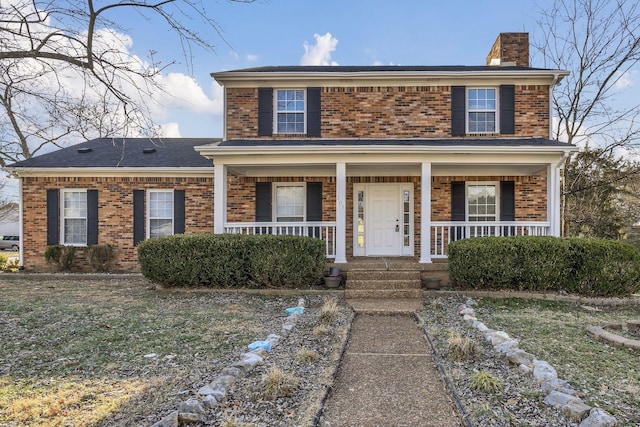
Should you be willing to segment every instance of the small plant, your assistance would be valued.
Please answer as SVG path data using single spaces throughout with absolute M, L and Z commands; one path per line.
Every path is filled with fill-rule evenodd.
M 15 272 L 19 270 L 19 267 L 20 263 L 19 259 L 14 258 L 14 259 L 9 260 L 4 267 L 4 271 L 7 272 Z M 2 270 L 1 265 L 2 267 L 2 262 L 0 259 L 0 271 Z
M 0 271 L 4 271 L 7 266 L 7 262 L 8 260 L 6 256 L 4 255 L 0 255 Z
M 431 301 L 431 308 L 435 311 L 440 311 L 444 310 L 444 305 L 443 301 L 439 298 L 438 298 Z
M 329 323 L 333 320 L 337 318 L 340 310 L 336 299 L 330 299 L 325 301 L 320 311 L 319 318 L 321 322 L 325 323 Z
M 450 331 L 448 339 L 448 346 L 449 354 L 456 360 L 464 360 L 469 359 L 475 356 L 478 352 L 478 348 L 474 341 L 467 337 L 463 337 L 461 334 L 456 331 Z
M 94 271 L 99 272 L 106 272 L 110 271 L 114 252 L 113 246 L 109 244 L 104 244 L 100 245 L 93 245 L 88 248 L 88 257 L 89 263 Z
M 292 375 L 284 373 L 281 369 L 273 366 L 262 378 L 262 384 L 264 388 L 264 394 L 269 398 L 274 399 L 278 397 L 290 397 L 299 385 L 298 379 Z
M 55 266 L 58 271 L 70 271 L 72 267 L 75 256 L 76 247 L 72 246 L 57 245 L 47 246 L 44 256 L 46 261 L 50 264 Z
M 330 326 L 324 325 L 318 325 L 320 326 L 316 326 L 313 330 L 313 334 L 316 336 L 324 336 L 330 334 L 331 330 Z
M 315 351 L 306 348 L 302 348 L 296 353 L 295 357 L 297 361 L 304 363 L 311 363 L 315 361 L 317 359 L 318 355 Z
M 502 391 L 504 386 L 502 381 L 497 377 L 490 373 L 483 371 L 479 371 L 472 374 L 470 386 L 470 390 L 481 391 L 487 393 L 498 393 Z

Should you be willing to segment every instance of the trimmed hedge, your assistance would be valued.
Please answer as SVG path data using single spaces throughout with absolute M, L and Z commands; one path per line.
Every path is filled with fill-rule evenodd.
M 451 282 L 456 286 L 468 289 L 507 289 L 536 292 L 559 291 L 586 296 L 626 296 L 640 290 L 640 251 L 634 246 L 624 242 L 611 240 L 522 236 L 514 237 L 487 237 L 471 238 L 452 242 L 449 247 L 449 273 Z
M 164 286 L 204 286 L 221 288 L 304 288 L 320 283 L 326 262 L 324 241 L 309 237 L 287 236 L 220 234 L 200 233 L 198 234 L 182 234 L 146 240 L 138 244 L 138 257 L 142 273 L 147 279 Z

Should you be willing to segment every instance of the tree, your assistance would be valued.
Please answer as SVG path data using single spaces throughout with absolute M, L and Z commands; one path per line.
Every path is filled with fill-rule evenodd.
M 577 214 L 566 210 L 580 206 L 579 198 L 588 199 L 591 190 L 602 196 L 599 180 L 588 180 L 587 173 L 601 167 L 609 169 L 622 154 L 637 154 L 640 140 L 640 106 L 636 100 L 625 103 L 622 90 L 634 67 L 640 60 L 640 6 L 636 0 L 556 0 L 552 7 L 541 11 L 541 17 L 538 22 L 539 32 L 534 39 L 534 49 L 541 55 L 545 67 L 570 71 L 570 75 L 563 80 L 562 84 L 554 93 L 552 102 L 558 119 L 554 129 L 555 137 L 576 144 L 585 144 L 598 148 L 577 155 L 567 161 L 563 192 L 563 229 L 565 235 L 569 233 L 567 222 Z M 640 171 L 632 167 L 620 173 L 611 175 L 606 179 L 628 179 Z M 612 205 L 616 207 L 614 192 L 604 192 L 610 196 Z
M 153 53 L 146 60 L 129 52 L 125 31 L 113 18 L 116 11 L 137 12 L 142 18 L 165 24 L 182 43 L 184 60 L 191 66 L 192 52 L 197 47 L 211 51 L 216 47 L 209 39 L 210 33 L 221 37 L 219 25 L 208 15 L 206 0 L 1 0 L 0 5 L 0 107 L 4 114 L 0 114 L 0 166 L 31 157 L 49 145 L 61 146 L 69 141 L 94 137 L 155 135 L 157 128 L 151 117 L 156 95 L 163 90 L 158 78 L 167 66 L 154 60 Z M 202 35 L 194 29 L 194 21 L 204 25 L 209 34 Z M 254 0 L 229 0 L 248 4 Z

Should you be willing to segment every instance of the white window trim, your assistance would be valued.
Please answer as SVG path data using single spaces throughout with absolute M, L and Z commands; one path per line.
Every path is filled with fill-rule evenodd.
M 277 209 L 277 187 L 302 187 L 304 193 L 303 198 L 304 200 L 303 205 L 303 209 L 302 222 L 306 221 L 307 215 L 307 210 L 306 212 L 307 204 L 307 189 L 306 182 L 275 182 L 271 184 L 273 189 L 272 194 L 272 222 L 278 222 Z
M 171 235 L 175 234 L 175 194 L 174 190 L 170 189 L 149 189 L 146 191 L 145 216 L 145 238 L 150 240 L 150 232 L 151 228 L 150 224 L 152 219 L 170 219 L 167 217 L 151 217 L 151 193 L 172 193 L 173 202 L 171 211 L 172 231 Z
M 273 134 L 286 134 L 305 135 L 307 132 L 307 119 L 308 97 L 306 88 L 274 88 L 273 105 Z M 278 114 L 279 112 L 277 108 L 278 104 L 278 91 L 302 91 L 304 98 L 304 109 L 302 113 L 303 115 L 303 132 L 278 132 Z M 297 111 L 294 113 L 298 113 Z
M 83 219 L 83 217 L 71 217 L 67 218 L 64 213 L 65 205 L 64 207 L 65 195 L 67 193 L 85 193 L 85 208 L 87 211 L 87 216 L 84 217 L 84 219 L 87 223 L 87 234 L 88 234 L 88 216 L 87 193 L 87 188 L 70 188 L 66 189 L 60 189 L 60 235 L 59 240 L 62 245 L 67 246 L 86 247 L 87 245 L 88 235 L 85 236 L 85 243 L 65 242 L 65 219 Z
M 496 204 L 495 221 L 500 221 L 500 181 L 467 181 L 465 187 L 465 220 L 468 222 L 472 221 L 469 214 L 469 186 L 493 185 L 496 189 Z M 484 216 L 489 216 L 488 214 Z M 480 221 L 477 223 L 481 223 Z
M 500 108 L 499 102 L 500 96 L 500 91 L 499 87 L 487 86 L 481 86 L 477 87 L 466 87 L 465 102 L 465 118 L 466 134 L 499 134 L 500 132 L 499 126 L 500 120 L 499 116 Z M 495 102 L 495 110 L 469 110 L 469 92 L 472 90 L 481 90 L 483 89 L 490 89 L 495 90 L 496 97 Z M 474 131 L 470 131 L 469 126 L 469 112 L 495 112 L 495 116 L 494 131 L 484 132 Z

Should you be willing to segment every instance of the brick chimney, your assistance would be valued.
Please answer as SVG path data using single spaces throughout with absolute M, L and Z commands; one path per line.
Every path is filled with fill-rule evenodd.
M 500 33 L 492 47 L 486 59 L 486 65 L 491 66 L 512 66 L 529 67 L 529 38 L 528 33 Z

